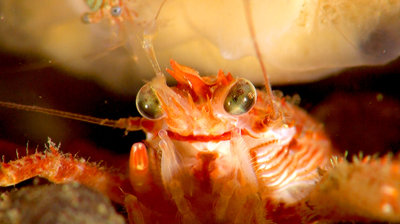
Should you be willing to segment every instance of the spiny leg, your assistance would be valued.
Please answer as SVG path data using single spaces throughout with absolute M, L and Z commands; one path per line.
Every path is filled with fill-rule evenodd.
M 52 142 L 49 142 L 49 149 L 44 153 L 38 152 L 7 163 L 2 162 L 0 168 L 0 186 L 7 186 L 14 185 L 31 178 L 37 176 L 45 178 L 54 183 L 60 183 L 77 182 L 102 193 L 106 195 L 112 200 L 122 204 L 125 196 L 123 192 L 131 192 L 131 188 L 129 182 L 126 177 L 118 174 L 109 172 L 103 168 L 91 163 L 86 162 L 84 159 L 78 159 L 69 154 L 62 154 Z

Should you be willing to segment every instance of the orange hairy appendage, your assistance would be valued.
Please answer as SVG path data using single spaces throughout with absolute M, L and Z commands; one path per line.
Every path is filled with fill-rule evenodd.
M 114 201 L 121 203 L 124 201 L 124 195 L 123 191 L 130 192 L 129 180 L 125 176 L 118 173 L 109 172 L 94 163 L 89 163 L 83 159 L 78 159 L 69 154 L 62 154 L 59 150 L 50 140 L 47 152 L 41 153 L 40 151 L 17 160 L 6 163 L 1 163 L 0 171 L 0 186 L 8 186 L 18 184 L 18 183 L 33 177 L 39 176 L 45 178 L 54 183 L 66 183 L 74 181 L 95 189 L 104 194 Z
M 354 157 L 352 163 L 344 160 L 335 163 L 334 167 L 328 170 L 304 202 L 302 209 L 304 223 L 316 220 L 333 221 L 352 221 L 369 222 L 373 220 L 381 222 L 392 222 L 396 223 L 400 221 L 400 163 L 399 158 L 393 158 L 389 154 L 381 158 L 374 158 L 370 156 L 363 157 Z

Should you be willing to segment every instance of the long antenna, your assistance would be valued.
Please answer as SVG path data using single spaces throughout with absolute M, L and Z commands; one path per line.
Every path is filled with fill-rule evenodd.
M 132 131 L 141 130 L 140 121 L 141 117 L 136 117 L 122 118 L 117 120 L 113 120 L 100 118 L 84 115 L 68 112 L 36 106 L 24 105 L 10 102 L 0 101 L 0 106 L 3 107 L 13 109 L 28 111 L 36 112 L 50 115 L 58 117 L 81 121 L 98 125 L 116 128 L 124 129 L 127 131 Z
M 251 37 L 256 54 L 263 74 L 265 82 L 265 86 L 268 97 L 269 96 L 267 100 L 272 109 L 272 117 L 276 116 L 275 115 L 275 111 L 273 103 L 273 95 L 269 79 L 262 57 L 256 36 L 256 32 L 254 28 L 254 25 L 252 15 L 250 0 L 243 0 L 245 10 L 246 18 L 246 19 Z

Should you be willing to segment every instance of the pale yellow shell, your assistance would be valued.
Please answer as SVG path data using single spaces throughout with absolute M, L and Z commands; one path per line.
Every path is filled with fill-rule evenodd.
M 0 43 L 10 49 L 20 51 L 33 51 L 53 60 L 62 66 L 87 75 L 91 75 L 104 84 L 116 90 L 133 92 L 141 85 L 140 78 L 150 79 L 155 74 L 142 51 L 139 39 L 144 32 L 154 34 L 155 48 L 162 70 L 168 65 L 168 61 L 172 58 L 199 70 L 204 74 L 210 74 L 221 69 L 246 78 L 257 84 L 262 84 L 263 80 L 248 32 L 242 0 L 202 0 L 166 0 L 154 26 L 150 26 L 163 0 L 149 1 L 122 1 L 125 7 L 138 13 L 136 18 L 120 25 L 110 24 L 107 18 L 100 24 L 83 24 L 80 19 L 82 14 L 90 10 L 83 0 L 56 1 L 48 0 L 24 1 L 1 0 Z M 400 52 L 400 0 L 303 0 L 289 1 L 267 0 L 250 0 L 257 37 L 272 84 L 298 83 L 320 79 L 340 69 L 352 66 L 382 64 L 397 58 Z

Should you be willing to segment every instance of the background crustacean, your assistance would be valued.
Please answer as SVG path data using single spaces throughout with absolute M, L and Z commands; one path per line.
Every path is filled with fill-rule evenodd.
M 332 169 L 320 166 L 318 173 L 322 180 L 299 205 L 287 208 L 266 202 L 266 216 L 274 221 L 280 223 L 287 222 L 332 221 L 385 221 L 398 222 L 399 210 L 399 171 L 398 158 L 389 154 L 380 159 L 376 156 L 368 156 L 348 157 L 353 163 L 344 162 L 339 158 L 332 157 L 331 165 L 336 167 Z M 363 74 L 349 79 L 344 76 L 314 84 L 298 86 L 295 92 L 299 92 L 304 100 L 302 105 L 308 107 L 319 118 L 325 120 L 326 127 L 333 140 L 334 145 L 341 150 L 348 150 L 352 155 L 362 151 L 370 154 L 378 152 L 382 155 L 388 152 L 396 153 L 399 145 L 398 139 L 399 133 L 399 111 L 398 92 L 392 83 L 377 84 L 375 80 L 389 80 L 394 76 L 388 72 L 384 77 Z M 126 137 L 122 137 L 122 133 L 112 129 L 96 141 L 97 146 L 80 141 L 62 141 L 63 145 L 61 150 L 65 152 L 79 152 L 79 157 L 91 157 L 93 161 L 105 161 L 107 165 L 124 171 L 127 159 L 126 155 L 116 156 L 98 149 L 99 145 L 104 144 L 108 147 L 125 151 L 132 143 L 137 141 L 132 138 L 135 134 L 129 133 Z M 28 79 L 21 85 L 19 78 L 11 80 L 9 88 L 14 89 L 12 85 L 23 86 L 25 91 L 35 92 L 39 89 L 45 89 L 59 93 L 67 92 L 71 99 L 90 97 L 86 95 L 88 90 L 94 91 L 92 95 L 100 95 L 100 107 L 111 106 L 114 113 L 118 105 L 110 105 L 108 93 L 103 95 L 98 86 L 81 84 L 86 90 L 80 93 L 77 87 L 73 94 L 68 88 L 61 86 L 72 83 L 70 78 L 65 77 L 62 83 L 56 85 L 49 80 L 39 83 L 37 89 L 26 89 L 32 82 Z M 154 215 L 155 219 L 165 216 L 171 223 L 182 218 L 176 216 L 175 206 L 166 202 L 168 206 L 161 203 L 159 207 L 168 209 L 164 210 L 159 214 L 157 209 L 148 211 L 144 209 L 144 220 L 149 213 Z M 47 157 L 70 164 L 87 164 L 81 160 L 74 160 L 74 157 L 62 156 L 55 145 L 50 144 Z M 123 193 L 131 193 L 130 186 L 123 176 L 112 181 L 121 188 L 112 190 L 111 199 L 121 203 L 120 189 Z M 7 156 L 4 160 L 10 161 L 15 154 L 16 146 L 2 141 L 2 151 Z M 203 221 L 210 217 L 215 218 L 210 210 L 215 209 L 215 205 L 202 207 L 200 206 L 191 208 L 196 214 L 200 211 L 204 214 Z M 158 197 L 157 193 L 152 192 L 139 198 L 148 203 Z M 24 95 L 14 90 L 16 97 L 32 97 L 38 102 L 37 95 L 46 98 L 50 95 L 33 94 Z M 314 102 L 320 102 L 324 96 L 313 96 L 318 93 L 332 93 L 330 97 L 319 106 L 315 106 Z M 4 135 L 16 127 L 11 117 L 5 125 L 7 128 Z M 46 136 L 57 135 L 57 129 L 64 128 L 56 123 L 53 130 L 47 131 Z M 107 178 L 101 169 L 87 176 Z M 83 132 L 80 128 L 65 129 L 57 136 L 65 136 L 65 130 L 72 130 L 79 135 Z M 107 111 L 97 117 L 125 117 L 131 115 L 110 115 Z M 33 125 L 35 134 L 40 128 L 44 128 L 41 121 Z M 24 157 L 25 147 L 19 153 L 19 158 L 29 161 L 29 157 Z M 399 64 L 395 62 L 388 69 L 394 73 Z M 1 87 L 5 97 L 9 97 L 10 90 Z M 83 176 L 78 181 L 85 184 L 90 178 Z M 325 90 L 327 88 L 339 88 L 343 89 L 339 92 Z M 82 114 L 89 114 L 84 111 L 66 108 L 67 111 L 76 111 Z M 292 92 L 291 87 L 282 87 L 285 93 Z M 202 204 L 191 197 L 194 206 Z M 248 200 L 251 209 L 257 201 Z M 26 113 L 12 111 L 13 116 Z M 126 206 L 128 212 L 138 208 Z M 347 81 L 353 81 L 357 86 L 348 85 Z M 105 127 L 96 127 L 100 132 L 104 132 Z M 102 186 L 91 186 L 101 191 Z M 238 213 L 248 211 L 246 206 Z M 61 97 L 55 97 L 53 101 L 60 101 Z M 135 198 L 128 198 L 132 202 L 135 206 Z M 371 71 L 364 69 L 362 73 L 371 73 Z M 119 100 L 124 101 L 125 97 L 119 96 Z M 136 191 L 140 191 L 138 186 L 133 186 Z M 192 218 L 183 215 L 183 220 Z M 140 224 L 140 215 L 135 217 Z M 7 154 L 7 148 L 11 150 L 12 154 Z M 32 75 L 36 71 L 30 71 L 28 75 Z M 28 123 L 24 122 L 23 126 L 28 127 Z M 355 69 L 347 73 L 356 73 Z M 5 214 L 5 210 L 0 210 L 1 214 Z M 94 170 L 101 166 L 96 164 Z M 63 104 L 59 108 L 68 107 Z M 11 137 L 3 137 L 10 141 Z M 397 1 L 392 1 L 393 7 Z M 291 101 L 297 101 L 295 96 Z M 22 137 L 25 142 L 27 137 Z M 299 110 L 296 114 L 302 114 Z M 235 199 L 241 198 L 236 195 Z M 179 203 L 174 199 L 175 204 Z

